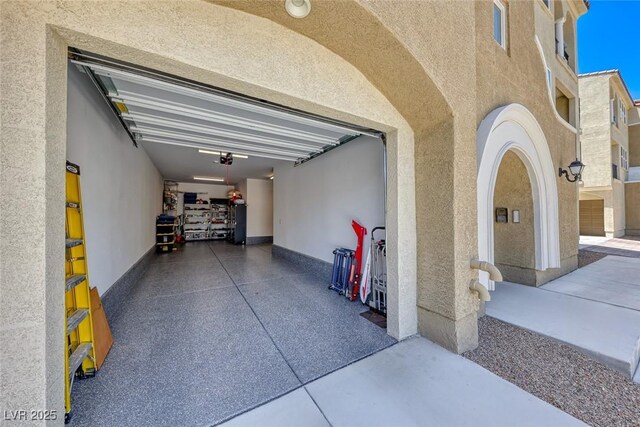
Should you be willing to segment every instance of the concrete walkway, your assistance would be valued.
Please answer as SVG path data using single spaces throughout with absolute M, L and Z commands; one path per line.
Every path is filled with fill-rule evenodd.
M 561 293 L 640 311 L 640 259 L 617 256 L 607 256 L 602 259 L 555 280 L 543 286 L 542 289 Z
M 634 377 L 640 357 L 640 258 L 608 256 L 538 288 L 504 282 L 497 284 L 496 291 L 492 293 L 492 301 L 487 304 L 487 314 L 495 318 L 558 340 L 568 344 L 630 377 Z M 640 372 L 635 375 L 634 381 L 640 382 Z
M 492 292 L 492 301 L 487 303 L 486 314 L 503 321 L 561 341 L 568 344 L 630 377 L 634 374 L 640 354 L 640 312 L 612 305 L 523 285 L 503 282 L 496 285 L 496 291 Z
M 224 424 L 225 427 L 284 426 L 445 426 L 585 426 L 582 422 L 539 399 L 466 359 L 450 352 L 423 338 L 416 337 L 409 339 L 310 383 L 265 405 L 239 416 Z

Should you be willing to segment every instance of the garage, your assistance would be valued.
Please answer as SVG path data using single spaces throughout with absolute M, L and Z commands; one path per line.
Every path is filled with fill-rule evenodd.
M 579 200 L 579 221 L 580 235 L 603 236 L 605 235 L 604 226 L 604 200 Z
M 68 68 L 67 160 L 79 168 L 87 275 L 97 290 L 113 336 L 113 345 L 96 375 L 85 379 L 73 378 L 71 425 L 215 425 L 397 342 L 384 329 L 383 309 L 370 316 L 371 296 L 364 305 L 357 297 L 354 302 L 330 288 L 335 248 L 357 249 L 358 241 L 352 220 L 368 230 L 363 238 L 364 260 L 372 240 L 376 246 L 386 237 L 381 229 L 372 235 L 373 228 L 385 226 L 385 158 L 384 135 L 378 131 L 341 122 L 85 52 L 71 50 Z

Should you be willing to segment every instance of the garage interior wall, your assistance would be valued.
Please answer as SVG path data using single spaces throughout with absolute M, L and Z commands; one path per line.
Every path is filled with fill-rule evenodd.
M 97 288 L 101 296 L 106 291 L 155 245 L 155 218 L 162 210 L 163 181 L 161 175 L 149 158 L 142 147 L 136 148 L 121 125 L 86 75 L 73 66 L 68 66 L 67 129 L 67 160 L 80 165 L 85 234 L 88 263 L 91 285 Z
M 246 179 L 246 194 L 242 194 L 247 203 L 247 237 L 269 237 L 273 236 L 273 181 L 261 179 Z
M 378 139 L 366 136 L 362 136 L 346 144 L 297 167 L 288 165 L 276 167 L 274 171 L 274 244 L 330 263 L 333 262 L 333 250 L 337 247 L 356 248 L 356 238 L 351 226 L 351 221 L 355 219 L 367 228 L 370 232 L 373 227 L 385 225 L 384 195 L 384 151 L 382 142 Z M 365 239 L 366 244 L 370 238 L 368 234 Z

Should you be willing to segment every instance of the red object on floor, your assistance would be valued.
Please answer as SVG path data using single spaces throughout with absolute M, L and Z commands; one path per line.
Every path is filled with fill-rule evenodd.
M 367 229 L 356 221 L 352 219 L 352 227 L 357 237 L 357 243 L 354 260 L 350 277 L 349 298 L 353 301 L 356 299 L 359 293 L 359 288 L 362 266 L 362 261 L 364 246 L 364 237 L 367 233 Z

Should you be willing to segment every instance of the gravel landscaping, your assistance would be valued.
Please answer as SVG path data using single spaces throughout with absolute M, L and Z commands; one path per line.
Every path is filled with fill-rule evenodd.
M 579 250 L 578 257 L 578 269 L 583 267 L 599 260 L 607 256 L 606 253 L 595 252 L 587 250 Z
M 640 426 L 640 384 L 636 384 L 621 374 L 596 361 L 590 359 L 568 346 L 550 339 L 486 316 L 479 320 L 480 346 L 476 349 L 462 355 L 510 382 L 592 426 Z

